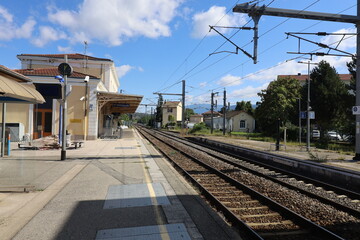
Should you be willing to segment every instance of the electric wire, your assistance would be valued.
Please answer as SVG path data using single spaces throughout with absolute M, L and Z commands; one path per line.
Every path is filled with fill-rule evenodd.
M 172 77 L 187 61 L 192 55 L 199 47 L 205 39 L 209 34 L 209 32 L 208 31 L 205 35 L 195 47 L 184 60 L 172 73 L 168 79 L 165 82 L 162 86 L 164 86 Z M 219 23 L 231 10 L 231 8 L 229 8 L 229 9 L 215 24 L 215 25 Z M 239 1 L 240 0 L 237 0 L 233 5 L 235 6 Z

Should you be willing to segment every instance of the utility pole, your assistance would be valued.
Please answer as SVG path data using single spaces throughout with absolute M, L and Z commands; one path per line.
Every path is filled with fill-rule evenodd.
M 318 65 L 318 63 L 311 63 L 310 61 L 304 62 L 300 61 L 297 63 L 307 64 L 308 66 L 308 70 L 307 87 L 307 112 L 306 110 L 307 116 L 306 115 L 307 123 L 307 134 L 306 149 L 309 153 L 310 149 L 310 135 L 311 131 L 310 126 L 310 113 L 311 109 L 310 102 L 310 85 L 311 81 L 310 76 L 310 66 L 311 64 L 316 65 Z
M 185 119 L 186 115 L 185 100 L 185 80 L 182 80 L 182 128 L 181 126 L 182 132 L 185 128 Z
M 357 28 L 357 45 L 356 56 L 360 56 L 360 0 L 357 0 L 357 15 L 355 16 L 351 15 L 326 13 L 306 11 L 295 10 L 274 8 L 265 7 L 265 6 L 260 7 L 255 4 L 251 5 L 248 3 L 238 4 L 233 8 L 233 12 L 247 13 L 251 16 L 254 14 L 274 16 L 281 17 L 296 18 L 318 20 L 325 21 L 329 21 L 349 23 L 355 24 Z M 360 160 L 360 115 L 356 115 L 356 134 L 355 153 L 354 160 Z M 356 60 L 356 65 L 356 106 L 360 106 L 360 60 Z
M 212 92 L 211 95 L 211 135 L 213 132 L 213 120 L 214 104 L 214 96 L 218 94 L 218 92 Z
M 226 114 L 227 110 L 226 101 L 226 91 L 224 88 L 223 101 L 223 135 L 227 134 L 226 133 Z

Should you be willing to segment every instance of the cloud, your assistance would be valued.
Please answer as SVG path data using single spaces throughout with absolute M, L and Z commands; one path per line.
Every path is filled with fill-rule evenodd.
M 229 74 L 225 76 L 220 79 L 217 83 L 218 85 L 225 86 L 234 86 L 242 84 L 242 82 L 241 77 L 237 76 L 234 76 L 230 74 Z
M 356 35 L 352 36 L 351 35 L 347 35 L 341 42 L 339 46 L 338 45 L 338 49 L 346 51 L 347 50 L 356 48 Z M 343 38 L 343 35 L 331 35 L 321 38 L 320 42 L 328 45 L 334 48 L 336 47 L 338 42 Z M 336 33 L 356 33 L 356 28 L 352 27 L 354 28 L 341 29 L 335 32 Z M 330 53 L 336 53 L 335 51 L 331 51 Z
M 123 66 L 116 67 L 118 78 L 122 78 L 124 76 L 135 67 L 128 65 L 121 65 Z
M 74 52 L 72 48 L 70 46 L 66 47 L 58 46 L 57 48 L 59 52 L 69 53 L 70 52 Z
M 59 40 L 60 39 L 64 39 L 67 37 L 65 33 L 61 32 L 58 31 L 51 27 L 47 26 L 40 26 L 39 29 L 39 36 L 33 39 L 32 42 L 35 46 L 40 47 L 41 47 L 45 46 L 48 42 L 53 41 Z
M 10 41 L 10 40 L 18 38 L 30 38 L 36 24 L 36 21 L 32 18 L 31 17 L 27 19 L 23 25 L 19 26 L 16 25 L 13 20 L 13 14 L 9 13 L 7 9 L 1 6 L 0 7 L 0 40 Z
M 201 82 L 200 84 L 199 82 L 199 87 L 202 88 L 207 86 L 207 82 Z
M 193 16 L 193 28 L 191 36 L 195 38 L 201 38 L 209 32 L 209 25 L 230 26 L 240 26 L 245 24 L 245 15 L 236 13 L 237 14 L 227 14 L 225 7 L 216 6 L 212 6 L 208 11 L 198 13 Z M 229 31 L 228 29 L 219 29 L 220 32 L 225 33 Z M 208 34 L 213 35 L 217 35 L 213 30 Z
M 67 28 L 72 34 L 75 41 L 81 41 L 93 39 L 102 41 L 112 46 L 116 46 L 121 45 L 126 39 L 142 36 L 150 38 L 157 38 L 163 36 L 167 37 L 171 35 L 169 24 L 176 15 L 177 7 L 181 4 L 183 0 L 134 0 L 130 1 L 126 0 L 109 0 L 105 1 L 93 0 L 85 0 L 79 7 L 78 11 L 61 10 L 49 8 L 48 18 L 52 22 Z
M 132 70 L 137 70 L 141 72 L 143 72 L 144 71 L 142 67 L 137 67 L 129 65 L 121 65 L 123 66 L 116 67 L 118 78 L 121 78 L 126 75 L 126 74 Z
M 249 86 L 239 89 L 233 91 L 227 95 L 228 99 L 228 100 L 235 99 L 235 101 L 239 101 L 243 100 L 255 102 L 259 100 L 258 93 L 262 91 L 260 90 L 266 89 L 269 83 L 266 83 L 262 85 L 257 87 L 251 86 Z

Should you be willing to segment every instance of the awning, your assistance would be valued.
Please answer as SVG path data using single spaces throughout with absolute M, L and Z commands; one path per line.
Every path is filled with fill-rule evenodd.
M 5 77 L 0 75 L 0 102 L 15 103 L 24 103 L 37 104 L 37 103 L 41 104 L 45 102 L 45 100 L 41 94 L 36 90 L 32 84 L 25 84 L 27 83 L 22 84 L 18 82 Z
M 107 112 L 112 113 L 117 113 L 121 114 L 126 113 L 134 113 L 142 100 L 143 96 L 139 95 L 132 95 L 117 93 L 102 92 L 98 92 L 97 94 L 97 98 L 99 106 L 99 111 L 103 108 L 105 108 Z

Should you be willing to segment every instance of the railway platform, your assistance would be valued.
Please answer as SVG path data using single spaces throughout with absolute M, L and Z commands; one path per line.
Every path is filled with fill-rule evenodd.
M 1 239 L 12 239 L 17 240 L 30 239 L 98 239 L 211 239 L 240 239 L 237 233 L 221 218 L 153 147 L 135 131 L 127 128 L 124 132 L 122 139 L 101 139 L 94 141 L 86 141 L 81 148 L 68 149 L 66 160 L 60 161 L 60 150 L 22 150 L 14 147 L 9 157 L 0 158 L 0 233 Z

